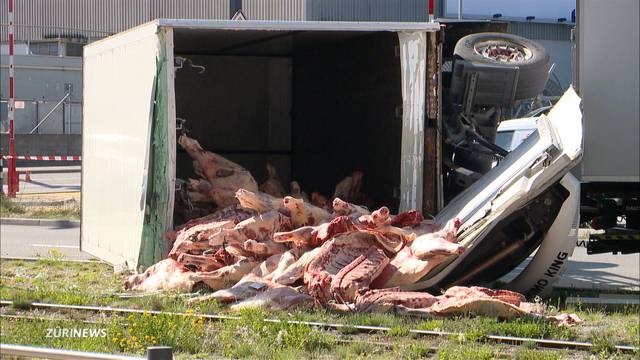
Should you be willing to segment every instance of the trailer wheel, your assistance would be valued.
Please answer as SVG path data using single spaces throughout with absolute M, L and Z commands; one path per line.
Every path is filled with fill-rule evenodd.
M 454 50 L 454 55 L 471 62 L 490 64 L 496 66 L 519 66 L 519 74 L 515 97 L 516 100 L 536 97 L 543 92 L 547 81 L 550 64 L 549 55 L 541 45 L 528 39 L 516 35 L 501 33 L 476 33 L 461 38 L 457 43 Z

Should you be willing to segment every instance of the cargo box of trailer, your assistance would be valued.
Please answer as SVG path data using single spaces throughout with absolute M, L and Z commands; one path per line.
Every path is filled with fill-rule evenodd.
M 427 96 L 427 86 L 438 89 L 434 54 L 429 65 L 427 52 L 435 54 L 435 33 L 441 30 L 438 23 L 368 23 L 171 20 L 160 19 L 87 45 L 84 52 L 84 102 L 82 196 L 82 249 L 114 264 L 125 264 L 129 268 L 147 267 L 167 254 L 162 239 L 165 232 L 174 226 L 174 180 L 194 177 L 191 158 L 176 143 L 176 121 L 206 149 L 241 164 L 260 182 L 266 178 L 265 163 L 274 164 L 283 183 L 296 180 L 308 194 L 314 191 L 330 196 L 336 183 L 357 168 L 365 171 L 362 191 L 370 196 L 375 206 L 386 205 L 394 211 L 423 207 L 423 195 L 437 202 L 435 186 L 428 186 L 428 194 L 423 194 L 423 164 L 425 145 L 425 113 L 439 116 L 439 104 L 433 91 Z M 434 140 L 426 144 L 433 149 L 426 153 L 436 156 Z

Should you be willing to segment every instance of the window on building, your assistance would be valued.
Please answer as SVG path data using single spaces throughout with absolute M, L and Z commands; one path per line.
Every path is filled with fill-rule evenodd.
M 32 42 L 29 47 L 31 54 L 36 55 L 42 55 L 59 56 L 59 48 L 57 42 Z
M 76 56 L 81 57 L 83 53 L 83 44 L 71 43 L 67 43 L 66 46 L 66 56 Z

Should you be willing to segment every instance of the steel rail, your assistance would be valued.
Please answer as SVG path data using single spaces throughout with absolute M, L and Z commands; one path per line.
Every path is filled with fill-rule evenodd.
M 97 306 L 72 305 L 54 304 L 34 302 L 28 305 L 37 308 L 71 310 L 102 312 L 108 312 L 128 314 L 141 314 L 145 313 L 157 315 L 187 316 L 219 321 L 228 320 L 241 320 L 241 316 L 223 315 L 203 314 L 180 312 L 169 312 L 154 310 L 147 310 Z M 584 342 L 561 340 L 495 335 L 486 335 L 484 338 L 493 342 L 514 345 L 519 345 L 527 343 L 534 343 L 540 347 L 558 349 L 566 349 L 588 351 L 594 347 L 593 343 L 589 342 Z M 344 329 L 357 330 L 361 332 L 388 332 L 392 330 L 392 327 L 360 325 L 354 325 L 309 321 L 271 319 L 273 318 L 264 318 L 263 321 L 270 323 L 284 323 L 312 326 L 329 329 Z M 464 336 L 464 333 L 431 330 L 409 329 L 407 333 L 424 336 L 441 337 Z M 622 352 L 640 352 L 640 347 L 625 345 L 614 345 L 615 349 Z M 0 307 L 14 304 L 13 301 L 5 300 L 0 300 Z
M 146 358 L 138 357 L 134 357 L 123 355 L 117 355 L 101 353 L 85 352 L 38 347 L 2 343 L 0 346 L 0 354 L 22 357 L 54 359 L 67 360 L 71 359 L 78 360 L 86 359 L 99 360 L 141 360 Z

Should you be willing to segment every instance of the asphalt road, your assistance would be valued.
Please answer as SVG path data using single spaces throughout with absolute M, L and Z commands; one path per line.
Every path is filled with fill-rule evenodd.
M 566 266 L 566 270 L 562 277 L 554 284 L 555 287 L 564 288 L 569 288 L 585 290 L 605 290 L 614 291 L 618 290 L 633 291 L 640 291 L 640 253 L 622 255 L 620 254 L 615 255 L 611 253 L 588 255 L 585 247 L 576 247 Z M 503 281 L 508 281 L 512 279 L 524 269 L 530 260 L 527 259 L 509 274 L 502 278 Z
M 3 257 L 51 257 L 50 250 L 56 250 L 64 254 L 66 259 L 88 259 L 93 258 L 88 254 L 79 251 L 79 228 L 44 226 L 6 225 L 0 225 L 0 252 Z
M 80 191 L 80 172 L 52 173 L 32 173 L 30 176 L 32 181 L 28 182 L 24 181 L 25 176 L 22 174 L 20 175 L 19 194 L 38 193 L 69 192 L 75 192 Z M 8 191 L 6 185 L 4 185 L 4 192 Z
M 564 288 L 587 289 L 640 291 L 640 254 L 617 255 L 609 254 L 587 255 L 585 247 L 577 247 L 567 266 L 567 271 L 555 286 Z M 3 257 L 21 257 L 48 256 L 51 249 L 55 249 L 63 253 L 70 259 L 89 259 L 91 255 L 79 252 L 79 228 L 64 228 L 40 226 L 2 225 L 0 231 L 1 240 L 0 250 Z M 506 277 L 515 276 L 526 265 L 526 261 Z

